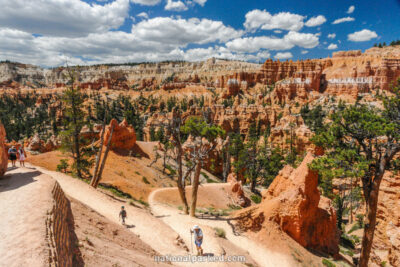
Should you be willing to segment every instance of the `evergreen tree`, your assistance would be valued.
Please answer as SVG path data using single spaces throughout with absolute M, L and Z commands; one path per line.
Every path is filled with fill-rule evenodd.
M 329 125 L 326 125 L 326 131 L 320 133 L 315 136 L 313 140 L 317 146 L 321 146 L 325 148 L 325 155 L 317 159 L 311 164 L 311 168 L 318 170 L 320 175 L 326 179 L 330 179 L 334 177 L 352 177 L 361 179 L 363 194 L 365 201 L 366 218 L 364 228 L 364 233 L 362 243 L 360 266 L 367 267 L 369 259 L 373 241 L 376 223 L 376 215 L 380 184 L 385 173 L 389 169 L 393 168 L 394 162 L 393 158 L 400 153 L 400 88 L 394 88 L 394 97 L 383 97 L 384 109 L 378 110 L 367 105 L 357 104 L 349 106 L 340 106 L 330 117 L 331 121 Z
M 74 84 L 74 78 L 72 73 L 70 73 L 70 80 L 67 88 L 64 92 L 62 99 L 65 106 L 64 121 L 64 129 L 61 133 L 62 141 L 62 149 L 71 153 L 71 154 L 75 163 L 71 166 L 78 177 L 82 178 L 84 173 L 89 175 L 89 170 L 93 162 L 89 159 L 92 154 L 92 150 L 86 146 L 89 146 L 89 141 L 80 134 L 83 127 L 86 123 L 85 118 L 85 113 L 83 109 L 84 96 L 80 90 L 81 89 Z

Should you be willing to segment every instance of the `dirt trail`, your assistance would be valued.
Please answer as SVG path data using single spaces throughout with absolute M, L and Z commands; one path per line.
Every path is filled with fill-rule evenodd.
M 91 208 L 111 221 L 120 224 L 118 216 L 122 204 L 125 206 L 127 213 L 126 225 L 131 231 L 139 236 L 141 240 L 150 245 L 156 251 L 162 255 L 183 255 L 187 254 L 186 250 L 182 247 L 175 244 L 178 234 L 162 221 L 153 216 L 147 211 L 127 204 L 111 197 L 91 187 L 87 184 L 79 180 L 58 172 L 50 171 L 40 167 L 35 167 L 39 171 L 49 175 L 54 178 L 58 182 L 65 193 L 71 197 L 81 202 Z
M 250 261 L 255 261 L 258 266 L 279 266 L 283 267 L 287 266 L 291 266 L 292 260 L 286 255 L 273 252 L 259 245 L 255 242 L 246 237 L 235 234 L 232 229 L 228 221 L 223 219 L 219 220 L 211 219 L 193 218 L 187 215 L 183 215 L 181 211 L 173 207 L 159 202 L 155 200 L 155 196 L 165 190 L 170 190 L 169 188 L 154 190 L 149 197 L 149 203 L 153 214 L 160 218 L 177 232 L 182 237 L 186 244 L 190 244 L 191 238 L 189 231 L 190 227 L 197 224 L 203 229 L 204 239 L 204 244 L 203 249 L 205 253 L 209 253 L 219 255 L 225 251 L 227 255 L 235 255 L 234 253 L 244 253 L 246 254 L 235 254 L 237 255 L 244 255 L 247 257 L 251 257 Z M 214 227 L 216 227 L 224 229 L 226 233 L 226 239 L 232 244 L 221 243 L 221 238 L 215 236 L 215 232 Z M 207 184 L 201 186 L 208 187 L 221 187 L 221 184 Z M 232 248 L 233 244 L 236 248 Z
M 1 216 L 0 223 L 0 266 L 45 266 L 48 262 L 48 250 L 46 242 L 45 219 L 46 221 L 47 211 L 52 207 L 52 198 L 51 191 L 54 185 L 54 179 L 33 169 L 25 168 L 10 168 L 4 178 L 0 179 L 0 212 Z

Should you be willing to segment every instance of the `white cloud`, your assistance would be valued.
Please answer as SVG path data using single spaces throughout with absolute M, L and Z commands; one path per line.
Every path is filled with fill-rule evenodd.
M 286 40 L 290 43 L 297 46 L 305 48 L 312 48 L 316 47 L 319 43 L 319 39 L 317 34 L 305 33 L 301 33 L 293 31 L 291 31 L 283 38 Z
M 349 14 L 352 14 L 354 12 L 355 8 L 355 6 L 353 5 L 349 7 L 347 12 L 345 13 Z
M 378 36 L 375 31 L 372 31 L 367 29 L 363 29 L 363 30 L 357 32 L 351 33 L 353 34 L 348 34 L 348 40 L 355 42 L 369 41 L 370 40 L 374 38 L 377 38 Z
M 142 17 L 140 18 L 148 19 L 149 17 L 147 13 L 146 12 L 142 12 L 138 14 L 137 17 Z
M 131 0 L 132 3 L 143 5 L 152 6 L 159 4 L 162 1 L 160 0 Z
M 291 31 L 282 38 L 278 38 L 265 36 L 238 38 L 226 43 L 226 46 L 233 51 L 240 52 L 255 52 L 261 49 L 274 50 L 287 50 L 293 48 L 295 45 L 300 47 L 307 48 L 313 48 L 319 44 L 319 40 L 317 36 L 313 34 L 307 33 L 300 33 L 293 31 Z
M 181 1 L 180 0 L 176 1 L 171 0 L 167 0 L 167 3 L 165 7 L 165 10 L 174 11 L 184 11 L 188 10 L 188 7 Z
M 274 33 L 278 34 L 282 33 L 282 30 L 274 30 Z
M 330 35 L 329 33 L 327 37 L 331 39 L 332 39 L 336 38 L 336 34 L 335 33 L 331 33 Z
M 116 0 L 104 5 L 93 4 L 89 4 L 79 0 L 71 0 L 67 1 L 55 0 L 40 1 L 22 0 L 14 1 L 4 0 L 0 0 L 0 23 L 1 27 L 6 27 L 20 30 L 26 32 L 45 35 L 60 36 L 72 36 L 70 37 L 83 36 L 95 32 L 105 32 L 111 29 L 116 29 L 120 27 L 128 16 L 129 6 L 129 0 Z
M 318 26 L 326 22 L 326 18 L 322 15 L 318 15 L 320 16 L 310 18 L 305 24 L 307 27 L 313 27 Z
M 141 40 L 158 42 L 168 44 L 173 44 L 181 46 L 185 46 L 190 43 L 203 44 L 217 41 L 221 42 L 225 42 L 238 37 L 242 36 L 243 32 L 224 25 L 221 21 L 214 21 L 206 19 L 202 19 L 192 18 L 187 20 L 185 19 L 175 19 L 168 17 L 159 17 L 144 21 L 132 26 L 132 34 Z
M 334 43 L 330 44 L 327 48 L 327 49 L 332 50 L 334 50 L 338 48 L 337 44 L 332 44 Z
M 303 54 L 303 55 L 308 53 L 310 51 L 304 50 L 303 51 L 302 49 L 301 54 Z
M 238 38 L 226 43 L 227 48 L 233 51 L 238 52 L 247 52 L 251 53 L 259 51 L 260 49 L 277 50 L 287 50 L 293 48 L 294 45 L 281 38 L 276 38 L 264 36 L 258 36 L 255 37 Z
M 294 56 L 289 52 L 279 52 L 273 57 L 276 59 L 282 60 L 291 58 Z
M 337 24 L 345 22 L 350 22 L 355 20 L 354 18 L 350 17 L 345 17 L 343 18 L 337 19 L 333 22 L 331 23 L 333 24 Z
M 262 11 L 257 9 L 247 13 L 245 16 L 246 18 L 244 25 L 247 30 L 255 30 L 260 28 L 264 30 L 270 30 L 277 29 L 297 31 L 303 27 L 304 23 L 303 21 L 305 17 L 300 15 L 294 14 L 287 12 L 281 12 L 277 14 L 272 15 L 265 10 Z
M 208 0 L 193 0 L 193 1 L 201 6 L 204 6 L 207 1 Z

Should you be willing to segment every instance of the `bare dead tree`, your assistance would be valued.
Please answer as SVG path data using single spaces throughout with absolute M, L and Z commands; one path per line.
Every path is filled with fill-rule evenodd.
M 90 185 L 93 186 L 94 186 L 96 179 L 97 181 L 97 177 L 100 161 L 101 157 L 103 148 L 104 138 L 106 126 L 106 116 L 104 116 L 104 120 L 103 123 L 101 136 L 100 141 L 99 149 L 98 153 L 96 157 L 95 169 L 94 170 L 92 179 Z
M 97 187 L 101 179 L 102 175 L 105 165 L 108 155 L 111 144 L 111 142 L 113 134 L 114 128 L 114 123 L 111 128 L 110 136 L 108 140 L 107 146 L 103 157 L 100 169 L 96 179 L 93 186 L 94 188 L 98 188 Z

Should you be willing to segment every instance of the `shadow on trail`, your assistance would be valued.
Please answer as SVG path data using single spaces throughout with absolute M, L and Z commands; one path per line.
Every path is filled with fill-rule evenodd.
M 197 216 L 198 219 L 203 220 L 222 221 L 226 221 L 226 223 L 230 226 L 232 231 L 235 236 L 240 236 L 240 233 L 243 232 L 243 229 L 240 229 L 240 226 L 234 224 L 235 221 L 240 220 L 247 219 L 251 218 L 250 214 L 242 215 L 244 216 L 234 217 L 224 217 L 212 215 L 206 215 L 202 214 L 202 216 Z M 251 229 L 256 232 L 258 231 L 256 230 L 262 230 L 260 229 Z
M 11 174 L 9 173 L 4 176 L 4 178 L 0 179 L 0 193 L 2 192 L 11 191 L 19 188 L 31 183 L 36 182 L 34 178 L 41 175 L 42 173 L 38 171 L 32 171 L 34 172 L 18 173 L 13 173 Z M 8 169 L 8 171 L 12 170 L 17 169 L 16 167 L 12 167 Z

